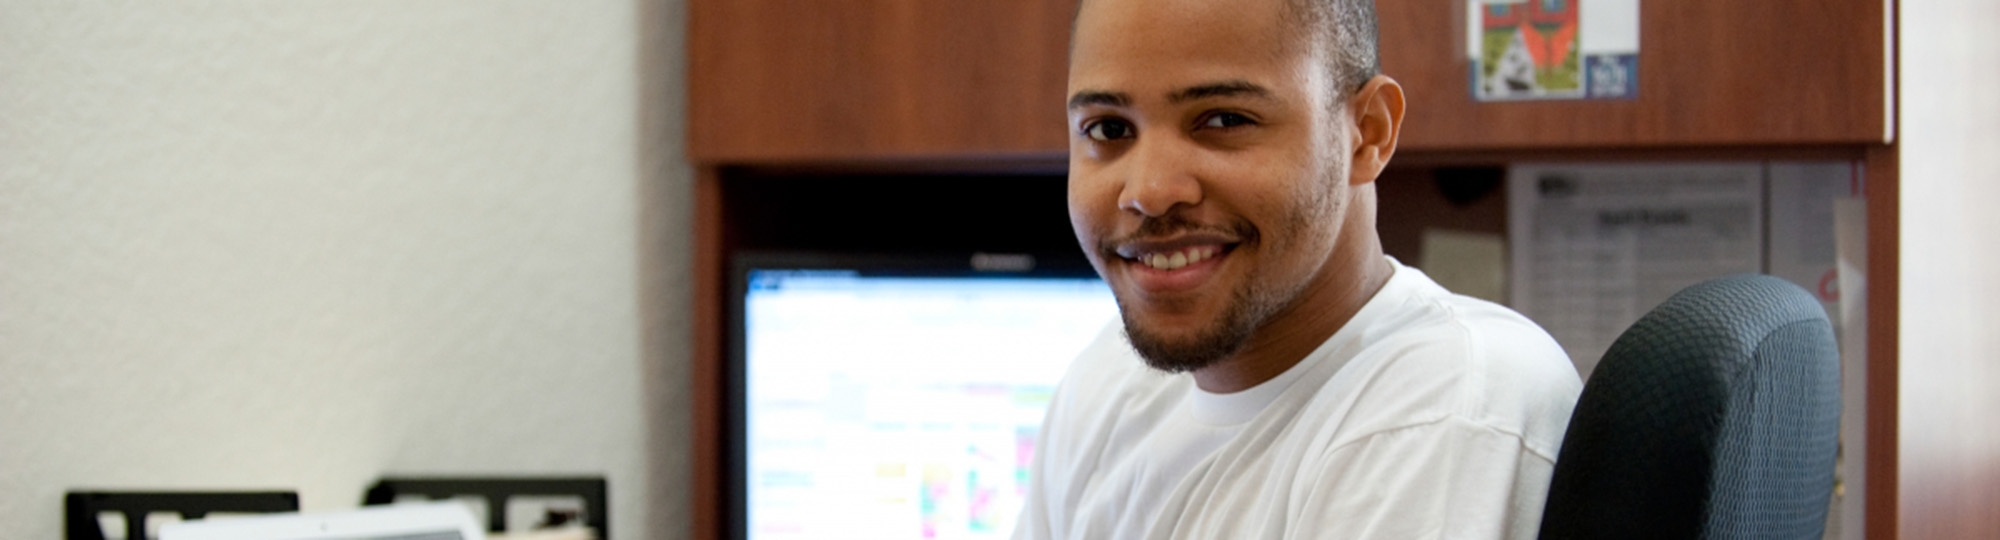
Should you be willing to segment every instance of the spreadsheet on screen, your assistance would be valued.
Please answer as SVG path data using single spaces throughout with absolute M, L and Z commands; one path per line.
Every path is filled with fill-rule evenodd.
M 945 539 L 1008 538 L 1025 494 L 1034 445 L 1046 406 L 1067 365 L 1118 313 L 1109 289 L 1099 279 L 1074 277 L 883 277 L 836 271 L 752 271 L 744 297 L 744 487 L 747 537 L 759 540 L 798 538 Z

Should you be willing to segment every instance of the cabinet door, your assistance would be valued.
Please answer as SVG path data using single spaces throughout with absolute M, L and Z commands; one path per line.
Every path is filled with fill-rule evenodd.
M 1532 149 L 1589 147 L 1771 145 L 1886 142 L 1890 128 L 1884 0 L 1640 0 L 1640 44 L 1636 100 L 1474 102 L 1470 62 L 1466 53 L 1467 0 L 1379 0 L 1382 68 L 1404 85 L 1409 99 L 1402 148 L 1417 150 Z
M 1067 149 L 1062 93 L 1066 86 L 1068 33 L 1075 0 L 692 0 L 689 7 L 690 157 L 698 162 L 719 163 L 867 159 L 989 157 L 1017 154 L 1059 155 Z
M 691 0 L 690 25 L 690 153 L 700 163 L 730 163 L 832 160 L 1057 157 L 1067 150 L 1062 105 L 1073 0 Z M 1475 102 L 1466 50 L 1466 0 L 1387 0 L 1378 2 L 1384 71 L 1402 82 L 1410 98 L 1402 147 L 1420 151 L 1884 143 L 1891 131 L 1885 7 L 1881 0 L 1641 0 L 1637 99 L 1628 100 Z

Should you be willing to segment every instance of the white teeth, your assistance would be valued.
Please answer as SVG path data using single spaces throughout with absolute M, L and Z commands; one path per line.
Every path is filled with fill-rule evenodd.
M 1141 255 L 1137 260 L 1141 263 L 1153 268 L 1163 270 L 1173 270 L 1203 261 L 1216 255 L 1220 249 L 1210 246 L 1198 246 L 1171 253 L 1158 253 Z

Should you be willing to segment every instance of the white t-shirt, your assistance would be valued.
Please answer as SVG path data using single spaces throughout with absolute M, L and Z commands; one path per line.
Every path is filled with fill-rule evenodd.
M 1125 339 L 1121 326 L 1113 323 L 1076 359 L 1053 398 L 1035 455 L 1028 500 L 1016 528 L 1015 539 L 1184 539 L 1534 538 L 1558 448 L 1582 384 L 1563 350 L 1540 327 L 1505 307 L 1448 292 L 1420 272 L 1391 260 L 1394 276 L 1346 325 L 1294 367 L 1256 387 L 1225 395 L 1201 391 L 1188 374 L 1171 375 L 1148 368 Z

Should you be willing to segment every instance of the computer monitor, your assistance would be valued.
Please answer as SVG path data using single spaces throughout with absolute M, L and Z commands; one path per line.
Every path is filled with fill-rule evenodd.
M 726 453 L 731 537 L 755 540 L 851 538 L 882 539 L 1009 538 L 1026 492 L 1033 449 L 1046 406 L 1068 363 L 1118 315 L 1109 289 L 1080 258 L 1065 265 L 1012 254 L 933 258 L 764 254 L 736 258 L 728 428 L 731 446 Z

